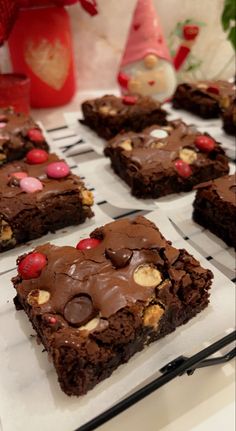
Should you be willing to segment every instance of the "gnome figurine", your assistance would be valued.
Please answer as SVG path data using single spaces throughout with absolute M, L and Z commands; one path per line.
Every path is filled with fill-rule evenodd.
M 125 49 L 121 63 L 120 71 L 118 75 L 118 80 L 123 94 L 133 94 L 137 93 L 143 95 L 149 95 L 161 101 L 168 99 L 173 93 L 177 83 L 175 70 L 160 25 L 152 0 L 138 0 Z

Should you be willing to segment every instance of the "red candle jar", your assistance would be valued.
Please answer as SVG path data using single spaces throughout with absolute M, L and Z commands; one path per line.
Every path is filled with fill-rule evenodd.
M 31 90 L 30 94 L 31 106 L 37 108 L 58 106 L 69 102 L 75 91 L 74 62 L 69 17 L 64 8 L 52 7 L 46 7 L 44 8 L 26 9 L 20 11 L 19 15 L 9 39 L 9 47 L 13 68 L 15 72 L 22 72 L 28 75 L 31 81 Z
M 0 107 L 2 108 L 11 106 L 18 112 L 23 112 L 27 114 L 29 113 L 29 108 L 30 86 L 30 82 L 29 78 L 22 74 L 0 74 Z

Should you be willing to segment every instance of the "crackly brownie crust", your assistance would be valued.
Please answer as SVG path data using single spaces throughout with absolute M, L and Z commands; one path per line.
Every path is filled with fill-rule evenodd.
M 92 216 L 91 206 L 93 202 L 92 194 L 85 187 L 82 181 L 76 175 L 70 174 L 67 177 L 59 179 L 48 178 L 46 174 L 46 168 L 50 163 L 59 161 L 59 158 L 54 154 L 49 154 L 47 162 L 39 164 L 32 165 L 26 162 L 26 160 L 9 163 L 0 169 L 0 253 L 13 247 L 17 244 L 23 243 L 41 236 L 49 232 L 54 232 L 58 229 L 71 225 L 75 225 L 84 222 L 86 218 Z M 32 193 L 26 193 L 19 187 L 19 182 L 16 178 L 12 178 L 11 174 L 18 172 L 26 172 L 29 177 L 39 178 L 43 186 L 43 190 Z
M 232 135 L 236 136 L 236 97 L 235 97 L 231 99 L 230 106 L 226 109 L 223 111 L 222 115 L 223 123 L 223 127 L 226 133 Z
M 222 239 L 230 246 L 236 247 L 236 226 L 235 222 L 236 218 L 236 178 L 234 174 L 230 176 L 225 176 L 210 182 L 199 185 L 193 206 L 194 209 L 193 214 L 193 220 L 209 230 Z
M 193 127 L 187 125 L 180 120 L 176 120 L 168 124 L 168 126 L 152 126 L 144 130 L 140 133 L 132 133 L 120 134 L 108 142 L 104 151 L 106 156 L 110 157 L 111 161 L 111 165 L 114 170 L 131 188 L 131 193 L 140 198 L 157 198 L 169 194 L 192 190 L 193 187 L 201 182 L 227 174 L 229 169 L 228 164 L 228 159 L 219 143 L 215 142 L 215 148 L 211 151 L 207 153 L 198 150 L 194 144 L 196 137 L 201 134 Z M 193 173 L 187 179 L 180 176 L 175 167 L 175 160 L 180 157 L 189 162 Z M 169 135 L 164 138 L 157 138 L 153 135 L 160 130 Z
M 23 280 L 20 275 L 12 279 L 17 292 L 15 300 L 17 308 L 23 308 L 53 361 L 62 390 L 69 395 L 80 395 L 85 393 L 100 381 L 107 377 L 121 364 L 127 361 L 135 353 L 151 342 L 160 338 L 174 330 L 178 326 L 186 322 L 206 307 L 209 301 L 209 290 L 213 276 L 211 271 L 202 268 L 199 263 L 185 249 L 177 250 L 161 234 L 155 225 L 143 217 L 137 217 L 133 220 L 125 219 L 110 223 L 92 232 L 91 237 L 100 240 L 97 247 L 81 251 L 73 247 L 58 247 L 48 244 L 37 247 L 35 251 L 46 255 L 47 263 L 38 278 Z M 80 301 L 80 309 L 75 307 L 75 301 Z M 22 261 L 23 256 L 18 259 L 18 263 Z
M 102 97 L 92 100 L 88 100 L 82 103 L 82 110 L 84 118 L 81 122 L 91 128 L 100 136 L 106 139 L 110 139 L 120 132 L 132 130 L 135 131 L 139 131 L 148 126 L 154 124 L 166 124 L 166 111 L 161 108 L 161 104 L 149 97 L 135 96 L 136 100 L 135 104 L 128 105 L 123 102 L 123 98 L 112 95 L 106 95 Z
M 178 85 L 173 98 L 173 107 L 177 109 L 183 109 L 206 119 L 219 117 L 223 109 L 226 109 L 230 103 L 230 99 L 233 95 L 235 91 L 234 84 L 221 80 L 216 81 L 200 81 L 193 83 L 183 83 Z
M 42 134 L 42 140 L 35 142 L 28 134 L 29 131 L 33 129 L 40 131 L 39 127 L 32 118 L 23 113 L 16 113 L 13 109 L 7 108 L 9 109 L 0 109 L 0 121 L 1 125 L 0 132 L 0 166 L 5 163 L 20 159 L 24 157 L 28 151 L 34 148 L 38 148 L 46 150 L 50 149 L 45 139 Z

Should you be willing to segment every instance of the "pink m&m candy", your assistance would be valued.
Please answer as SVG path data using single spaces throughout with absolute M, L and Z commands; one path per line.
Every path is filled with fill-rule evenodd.
M 14 172 L 10 174 L 10 177 L 13 177 L 19 180 L 20 180 L 28 176 L 29 175 L 25 172 Z
M 46 174 L 47 172 L 48 177 L 55 178 L 62 178 L 68 176 L 70 172 L 69 166 L 64 162 L 53 162 L 49 164 L 46 169 Z
M 32 177 L 26 177 L 20 180 L 20 187 L 24 192 L 29 193 L 33 193 L 37 191 L 41 191 L 43 189 L 43 185 L 39 179 Z

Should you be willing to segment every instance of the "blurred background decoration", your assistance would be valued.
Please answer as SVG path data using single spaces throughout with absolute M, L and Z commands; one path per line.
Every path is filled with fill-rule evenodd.
M 227 79 L 231 78 L 235 73 L 235 0 L 198 0 L 194 1 L 184 0 L 153 0 L 165 37 L 169 44 L 169 48 L 174 56 L 183 39 L 183 29 L 190 25 L 199 26 L 199 34 L 185 62 L 177 71 L 177 80 L 210 79 L 220 78 Z M 79 90 L 101 88 L 112 88 L 116 85 L 116 78 L 132 18 L 136 4 L 136 0 L 97 0 L 97 3 L 93 0 L 55 0 L 57 6 L 71 6 L 66 9 L 70 19 L 76 77 Z M 18 11 L 15 7 L 16 1 L 0 0 L 0 38 L 6 38 L 11 26 L 16 18 Z M 12 69 L 7 42 L 0 49 L 0 69 L 4 72 L 10 72 Z M 32 0 L 21 0 L 23 7 L 28 7 Z M 8 20 L 9 25 L 4 31 L 2 20 Z M 38 4 L 46 4 L 48 0 L 33 0 Z M 8 9 L 4 9 L 3 5 L 8 5 Z

